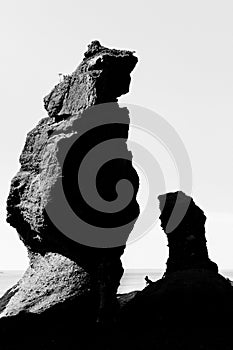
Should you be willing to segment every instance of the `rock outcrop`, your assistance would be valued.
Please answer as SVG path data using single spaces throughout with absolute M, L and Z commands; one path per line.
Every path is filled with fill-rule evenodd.
M 123 270 L 120 259 L 127 239 L 139 214 L 139 207 L 136 201 L 136 196 L 139 184 L 138 176 L 132 165 L 132 154 L 127 148 L 129 121 L 127 108 L 120 108 L 116 102 L 118 97 L 128 92 L 130 83 L 130 74 L 138 61 L 133 52 L 102 47 L 98 41 L 94 41 L 89 46 L 83 61 L 71 75 L 65 77 L 43 101 L 49 116 L 41 120 L 37 126 L 28 134 L 24 148 L 20 158 L 21 168 L 12 181 L 7 204 L 7 220 L 18 232 L 20 238 L 28 249 L 30 265 L 21 280 L 3 296 L 0 302 L 0 319 L 1 339 L 7 338 L 10 328 L 18 323 L 18 330 L 28 326 L 27 337 L 34 338 L 39 331 L 38 348 L 43 349 L 58 345 L 76 344 L 74 340 L 76 336 L 75 327 L 84 328 L 86 324 L 95 326 L 96 320 L 112 319 L 117 305 L 116 293 Z M 97 148 L 99 144 L 119 138 L 118 144 L 108 146 L 113 152 L 103 165 L 94 163 L 99 157 L 95 152 L 91 159 L 94 165 L 87 167 L 82 176 L 84 192 L 92 187 L 86 182 L 92 174 L 94 166 L 101 165 L 96 175 L 96 185 L 98 193 L 104 202 L 102 210 L 93 209 L 95 194 L 90 195 L 93 202 L 88 205 L 78 188 L 78 172 L 87 153 Z M 123 177 L 130 181 L 134 192 L 123 192 L 127 203 L 126 209 L 121 209 L 115 214 L 111 202 L 117 199 L 116 185 Z M 70 216 L 81 218 L 72 225 Z M 66 199 L 66 205 L 62 202 L 61 198 Z M 108 153 L 104 147 L 103 154 Z M 119 157 L 115 161 L 116 153 Z M 88 348 L 87 341 L 84 348 Z M 65 195 L 61 197 L 62 190 Z
M 20 158 L 21 168 L 12 181 L 7 204 L 7 221 L 17 229 L 20 238 L 28 249 L 29 266 L 23 277 L 0 300 L 0 349 L 11 350 L 16 348 L 45 350 L 70 349 L 101 349 L 106 350 L 135 349 L 231 349 L 233 295 L 231 283 L 218 273 L 218 266 L 209 259 L 205 236 L 205 214 L 194 202 L 192 198 L 180 191 L 159 196 L 161 225 L 168 238 L 169 254 L 166 270 L 162 279 L 151 283 L 142 291 L 136 291 L 123 295 L 116 295 L 123 270 L 120 259 L 124 251 L 126 241 L 139 214 L 139 207 L 136 199 L 139 183 L 138 175 L 132 165 L 132 155 L 126 144 L 129 126 L 128 109 L 118 107 L 117 98 L 129 90 L 130 74 L 138 61 L 133 52 L 104 48 L 96 40 L 89 45 L 82 64 L 69 76 L 64 76 L 62 80 L 43 101 L 49 117 L 45 118 L 28 134 L 25 146 Z M 172 225 L 170 220 L 175 211 L 178 215 Z M 129 180 L 132 186 L 128 188 L 122 179 Z
M 161 226 L 168 237 L 169 256 L 167 262 L 167 268 L 165 274 L 166 274 L 187 269 L 198 268 L 202 268 L 211 270 L 218 273 L 218 268 L 216 264 L 209 259 L 206 243 L 205 232 L 205 225 L 206 217 L 203 211 L 194 203 L 193 199 L 181 191 L 165 194 L 158 197 L 160 204 L 161 216 L 160 214 Z M 177 212 L 183 216 L 179 224 L 171 232 L 167 232 L 167 226 L 172 213 L 175 207 Z
M 130 74 L 137 62 L 137 58 L 133 54 L 134 52 L 123 50 L 108 49 L 100 45 L 99 41 L 93 41 L 88 47 L 88 51 L 84 54 L 85 58 L 72 75 L 63 76 L 63 81 L 54 88 L 49 95 L 44 98 L 44 105 L 50 117 L 64 118 L 67 115 L 71 115 L 76 114 L 86 108 L 97 104 L 109 102 L 116 102 L 118 97 L 128 92 L 130 83 Z
M 218 273 L 218 266 L 209 259 L 206 245 L 205 232 L 205 226 L 206 217 L 201 209 L 194 203 L 193 199 L 179 191 L 159 196 L 161 215 L 160 214 L 161 225 L 168 237 L 169 249 L 169 257 L 167 263 L 167 268 L 163 278 L 148 285 L 144 290 L 139 292 L 122 308 L 120 316 L 119 327 L 124 336 L 125 348 L 130 347 L 134 349 L 209 349 L 230 349 L 232 345 L 231 335 L 232 330 L 233 292 L 231 283 Z M 168 232 L 169 223 L 175 204 L 177 213 L 181 214 L 182 219 L 178 225 Z

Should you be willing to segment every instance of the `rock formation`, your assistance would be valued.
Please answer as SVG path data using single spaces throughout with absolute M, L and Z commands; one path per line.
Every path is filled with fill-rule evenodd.
M 41 338 L 38 342 L 38 348 L 43 349 L 43 341 L 50 350 L 53 344 L 75 344 L 70 334 L 76 335 L 74 327 L 84 327 L 86 323 L 94 326 L 96 319 L 102 320 L 112 318 L 117 306 L 116 294 L 123 271 L 120 258 L 124 250 L 126 241 L 139 214 L 139 208 L 136 199 L 139 182 L 137 173 L 132 166 L 132 156 L 126 145 L 129 125 L 128 109 L 117 106 L 117 97 L 128 92 L 130 83 L 130 74 L 137 62 L 137 58 L 129 51 L 110 49 L 101 46 L 97 40 L 89 45 L 83 61 L 71 75 L 64 77 L 44 100 L 44 104 L 49 116 L 41 120 L 37 126 L 28 134 L 24 148 L 20 158 L 21 168 L 12 181 L 7 204 L 7 221 L 17 229 L 20 238 L 28 249 L 29 267 L 20 281 L 4 295 L 0 301 L 0 318 L 1 338 L 7 337 L 10 328 L 21 319 L 21 327 L 29 327 L 31 334 L 27 334 L 28 338 L 35 336 L 38 331 Z M 112 146 L 113 155 L 96 173 L 96 185 L 98 193 L 103 199 L 106 212 L 96 210 L 86 203 L 77 187 L 78 172 L 81 168 L 82 161 L 87 153 L 109 139 L 119 139 L 117 146 Z M 116 213 L 112 211 L 111 202 L 117 199 L 116 184 L 123 178 L 127 178 L 133 186 L 133 190 L 127 206 Z M 73 212 L 82 219 L 72 226 L 78 237 L 66 232 L 71 228 L 71 216 Z M 93 173 L 90 166 L 84 172 L 84 188 L 89 189 L 87 181 Z M 61 187 L 64 190 L 68 211 L 61 199 Z M 99 227 L 105 229 L 103 236 L 97 231 Z M 95 162 L 99 155 L 95 153 L 91 160 Z M 106 230 L 112 237 L 106 242 Z M 116 147 L 119 157 L 115 160 Z M 75 317 L 75 325 L 73 321 L 71 316 Z M 57 332 L 56 338 L 52 332 Z M 51 329 L 50 335 L 47 328 Z
M 230 282 L 218 273 L 218 266 L 208 258 L 205 235 L 205 226 L 206 217 L 203 211 L 194 203 L 193 199 L 179 191 L 174 193 L 169 193 L 159 196 L 161 215 L 160 214 L 161 225 L 168 237 L 169 249 L 169 257 L 167 263 L 167 268 L 163 278 L 150 284 L 143 290 L 139 292 L 123 306 L 120 316 L 119 327 L 124 336 L 125 348 L 130 347 L 134 349 L 212 349 L 230 349 L 232 345 L 231 335 L 232 330 L 233 292 Z M 178 213 L 182 213 L 182 219 L 178 225 L 168 232 L 169 222 L 175 206 Z
M 205 232 L 205 225 L 206 217 L 203 211 L 194 203 L 193 199 L 181 191 L 165 194 L 158 197 L 160 204 L 161 216 L 160 214 L 161 226 L 167 235 L 169 250 L 169 257 L 167 261 L 167 268 L 165 274 L 186 269 L 201 268 L 212 270 L 218 273 L 218 268 L 216 264 L 209 259 L 206 243 Z M 183 217 L 179 224 L 171 232 L 167 232 L 167 225 L 175 206 L 178 213 L 183 213 Z
M 231 349 L 233 299 L 232 286 L 218 271 L 218 266 L 209 259 L 205 236 L 205 215 L 189 196 L 180 191 L 159 196 L 161 225 L 168 237 L 169 253 L 166 271 L 162 279 L 151 283 L 141 292 L 134 291 L 123 296 L 115 296 L 123 270 L 120 259 L 124 251 L 126 241 L 139 214 L 139 208 L 136 198 L 139 182 L 138 176 L 132 165 L 132 155 L 126 144 L 129 126 L 128 109 L 118 107 L 117 97 L 128 92 L 131 72 L 138 60 L 130 51 L 114 50 L 102 47 L 97 40 L 89 45 L 83 61 L 70 76 L 65 76 L 43 101 L 49 116 L 45 118 L 28 134 L 25 146 L 20 158 L 21 168 L 12 181 L 7 204 L 7 221 L 17 229 L 20 238 L 28 249 L 29 267 L 20 281 L 0 298 L 0 349 L 11 350 L 18 348 L 43 350 L 72 349 L 98 349 L 107 350 L 130 349 Z M 176 209 L 181 219 L 171 230 L 170 219 Z M 129 189 L 121 179 L 127 179 L 132 185 Z

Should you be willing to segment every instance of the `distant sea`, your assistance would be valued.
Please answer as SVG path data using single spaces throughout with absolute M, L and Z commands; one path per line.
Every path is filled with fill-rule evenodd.
M 131 291 L 137 290 L 141 290 L 146 287 L 146 284 L 145 277 L 148 276 L 150 280 L 155 281 L 159 279 L 163 276 L 164 270 L 160 269 L 127 269 L 124 274 L 121 280 L 121 283 L 118 289 L 118 293 L 127 293 Z M 233 270 L 220 270 L 219 273 L 225 277 L 231 279 L 229 280 L 233 281 Z
M 21 278 L 24 273 L 24 271 L 20 270 L 4 270 L 0 271 L 0 297 L 10 288 Z
M 121 283 L 118 289 L 118 293 L 122 294 L 123 293 L 127 293 L 131 291 L 138 290 L 142 290 L 146 285 L 145 276 L 148 276 L 150 280 L 155 281 L 161 278 L 165 270 L 157 269 L 126 269 L 124 274 L 121 280 Z M 25 272 L 21 270 L 4 270 L 0 272 L 0 297 L 20 279 Z M 220 274 L 229 279 L 233 282 L 233 270 L 220 270 Z

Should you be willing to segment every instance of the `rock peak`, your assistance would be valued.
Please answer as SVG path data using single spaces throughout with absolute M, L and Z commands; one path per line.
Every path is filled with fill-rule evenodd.
M 44 106 L 50 117 L 57 117 L 60 119 L 64 119 L 71 115 L 77 114 L 88 107 L 101 103 L 112 102 L 117 102 L 118 97 L 128 92 L 130 83 L 130 74 L 134 68 L 138 60 L 136 56 L 134 56 L 132 51 L 112 49 L 107 48 L 101 45 L 99 41 L 95 40 L 89 45 L 84 58 L 81 63 L 72 74 L 64 76 L 62 81 L 54 87 L 50 93 L 44 99 Z
M 88 49 L 87 50 L 84 54 L 85 57 L 89 57 L 94 55 L 99 52 L 105 49 L 106 49 L 106 48 L 102 46 L 98 40 L 96 40 L 92 41 L 88 46 Z
M 106 47 L 102 46 L 98 40 L 93 40 L 88 46 L 88 48 L 84 55 L 85 58 L 89 58 L 94 56 L 97 54 L 103 53 L 110 54 L 115 56 L 126 55 L 128 54 L 133 55 L 134 52 L 135 54 L 135 51 L 124 50 L 110 49 Z

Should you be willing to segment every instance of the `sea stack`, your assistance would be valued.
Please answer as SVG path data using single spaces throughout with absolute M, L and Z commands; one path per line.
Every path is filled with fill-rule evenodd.
M 136 198 L 139 182 L 138 176 L 132 165 L 132 155 L 127 146 L 129 123 L 129 114 L 127 108 L 120 108 L 117 103 L 118 97 L 129 92 L 130 75 L 138 60 L 131 51 L 104 48 L 98 41 L 94 41 L 89 45 L 82 62 L 72 74 L 63 76 L 61 80 L 44 99 L 44 105 L 49 117 L 43 118 L 33 130 L 29 132 L 20 159 L 21 168 L 12 181 L 7 204 L 7 222 L 15 228 L 28 251 L 29 266 L 22 279 L 3 296 L 0 302 L 1 339 L 5 339 L 14 330 L 20 333 L 23 327 L 28 328 L 27 337 L 18 344 L 25 346 L 40 333 L 38 348 L 43 349 L 43 341 L 47 347 L 75 344 L 76 328 L 95 327 L 96 321 L 113 320 L 117 303 L 116 294 L 123 271 L 120 258 L 124 251 L 126 241 L 139 214 L 139 207 Z M 96 183 L 96 192 L 102 199 L 104 209 L 99 211 L 92 207 L 93 203 L 86 203 L 85 188 L 89 199 L 95 199 L 96 193 L 89 192 L 92 187 L 85 182 L 93 175 L 92 167 L 80 168 L 87 152 L 96 151 L 90 159 L 97 168 Z M 116 184 L 121 180 L 123 175 L 132 185 L 131 198 L 123 198 L 128 203 L 126 210 L 120 208 L 119 212 L 115 214 L 111 203 L 117 200 Z M 107 145 L 107 149 L 113 151 L 101 168 L 95 161 L 100 159 L 97 152 L 99 144 L 118 139 L 118 143 Z M 82 174 L 84 193 L 78 190 L 78 171 L 82 169 Z M 66 207 L 61 199 L 61 188 L 65 195 Z M 112 239 L 105 240 L 107 231 Z M 71 216 L 80 219 L 72 223 Z
M 203 211 L 197 206 L 192 198 L 181 191 L 158 196 L 161 214 L 160 218 L 162 227 L 168 237 L 169 253 L 166 270 L 162 278 L 151 283 L 138 293 L 122 307 L 119 326 L 125 338 L 125 348 L 140 349 L 189 349 L 193 350 L 200 349 L 229 349 L 233 346 L 231 337 L 232 329 L 232 309 L 233 291 L 230 281 L 219 274 L 217 265 L 209 259 L 205 236 L 205 226 L 206 217 Z
M 206 269 L 218 272 L 217 264 L 213 262 L 209 259 L 205 235 L 205 227 L 206 217 L 203 211 L 197 206 L 192 198 L 181 191 L 165 194 L 158 197 L 160 205 L 161 214 L 160 215 L 161 226 L 166 234 L 168 239 L 169 255 L 167 262 L 167 268 L 165 272 L 165 275 L 173 272 L 196 268 L 202 269 Z M 174 227 L 168 231 L 169 222 L 172 218 L 172 215 L 174 215 L 173 219 Z M 180 216 L 177 221 L 176 216 Z M 173 224 L 170 222 L 170 227 Z

